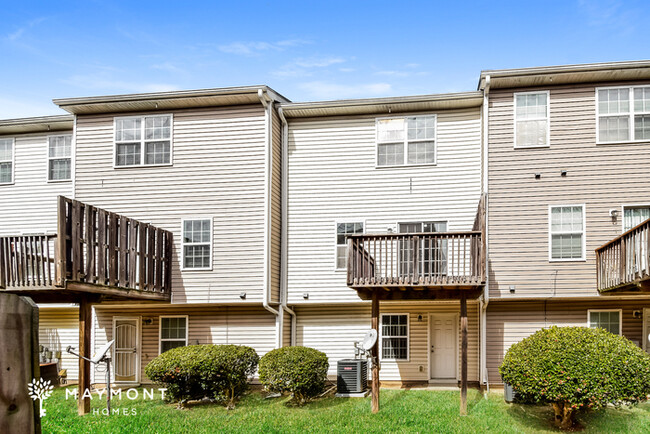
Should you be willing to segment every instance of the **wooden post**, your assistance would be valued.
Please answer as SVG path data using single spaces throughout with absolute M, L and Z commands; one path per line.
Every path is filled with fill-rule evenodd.
M 79 304 L 79 354 L 84 357 L 91 358 L 91 324 L 92 320 L 91 309 L 91 304 L 86 297 L 82 297 Z M 90 398 L 83 398 L 84 392 L 90 389 L 90 362 L 81 358 L 79 359 L 78 392 L 78 415 L 84 415 L 90 412 Z
M 371 392 L 372 392 L 371 403 L 372 413 L 377 413 L 379 410 L 379 351 L 378 352 L 379 345 L 379 341 L 372 347 L 371 354 L 373 359 L 372 374 L 372 383 Z M 372 297 L 372 307 L 371 311 L 372 327 L 377 332 L 377 336 L 379 336 L 379 300 L 376 292 L 373 292 Z
M 468 357 L 468 326 L 467 309 L 466 296 L 465 292 L 461 292 L 460 306 L 461 324 L 461 383 L 460 406 L 460 415 L 467 415 L 467 379 Z

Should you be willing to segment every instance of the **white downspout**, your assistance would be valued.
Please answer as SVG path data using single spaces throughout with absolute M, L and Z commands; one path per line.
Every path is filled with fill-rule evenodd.
M 296 342 L 297 314 L 287 306 L 288 290 L 288 271 L 287 267 L 288 259 L 288 161 L 288 123 L 283 113 L 282 107 L 278 107 L 278 114 L 282 124 L 282 166 L 281 199 L 281 266 L 280 283 L 281 301 L 282 309 L 287 311 L 291 316 L 291 332 L 290 345 L 294 346 Z
M 487 365 L 487 309 L 489 302 L 489 275 L 488 268 L 489 260 L 488 256 L 489 248 L 488 225 L 489 196 L 488 193 L 488 141 L 489 137 L 488 130 L 490 75 L 486 75 L 485 80 L 485 85 L 483 91 L 483 104 L 482 108 L 483 114 L 482 118 L 483 124 L 483 150 L 483 193 L 485 196 L 485 201 L 484 205 L 485 209 L 485 269 L 486 271 L 484 291 L 480 299 L 481 335 L 480 362 L 481 368 L 481 382 L 486 385 L 487 390 L 489 393 L 489 383 Z
M 264 182 L 264 245 L 263 250 L 264 254 L 263 289 L 263 294 L 262 303 L 264 308 L 276 316 L 276 338 L 275 349 L 280 346 L 282 330 L 282 313 L 270 306 L 270 243 L 270 231 L 271 233 L 270 218 L 271 213 L 270 206 L 270 189 L 272 184 L 273 156 L 272 131 L 272 122 L 271 115 L 272 105 L 269 100 L 263 89 L 258 89 L 258 96 L 265 110 L 265 131 L 264 135 L 265 149 L 265 166 L 266 170 Z

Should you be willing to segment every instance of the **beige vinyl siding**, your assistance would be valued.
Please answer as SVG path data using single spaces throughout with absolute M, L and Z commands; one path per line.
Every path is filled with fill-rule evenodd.
M 216 307 L 189 307 L 169 306 L 145 307 L 141 306 L 137 308 L 122 308 L 100 307 L 96 308 L 96 321 L 94 325 L 94 348 L 98 348 L 113 337 L 113 316 L 130 317 L 139 317 L 141 321 L 141 382 L 149 382 L 144 373 L 145 366 L 154 358 L 159 355 L 159 315 L 188 315 L 189 328 L 188 339 L 188 344 L 226 344 L 245 345 L 253 347 L 260 357 L 274 348 L 276 339 L 276 330 L 275 317 L 263 308 L 226 306 Z M 103 382 L 104 374 L 99 372 L 95 372 L 95 381 Z M 143 324 L 144 319 L 152 319 L 151 324 Z
M 621 211 L 622 205 L 650 204 L 650 148 L 647 143 L 596 145 L 596 122 L 595 89 L 598 85 L 558 86 L 550 88 L 550 148 L 514 149 L 513 112 L 513 90 L 495 90 L 490 93 L 489 124 L 489 252 L 492 275 L 490 279 L 490 296 L 495 298 L 586 296 L 596 295 L 596 267 L 594 249 L 622 233 L 622 216 L 613 221 L 608 212 L 613 208 Z M 586 215 L 586 261 L 566 262 L 548 262 L 548 206 L 584 204 Z M 516 285 L 515 295 L 509 292 L 509 285 Z M 566 178 L 559 175 L 562 170 L 568 171 Z M 516 89 L 517 93 L 533 89 Z M 540 173 L 541 179 L 535 179 L 535 173 Z
M 71 181 L 53 182 L 48 182 L 48 135 L 72 135 L 72 131 L 48 134 L 35 134 L 11 136 L 1 136 L 0 138 L 14 138 L 14 184 L 0 185 L 0 194 L 2 201 L 0 208 L 0 235 L 17 235 L 23 233 L 56 233 L 57 205 L 57 195 L 63 195 L 71 198 L 73 190 Z
M 281 347 L 291 346 L 292 326 L 292 317 L 289 313 L 285 311 L 283 319 L 282 340 Z
M 365 233 L 385 233 L 389 228 L 396 232 L 398 222 L 447 221 L 449 231 L 471 230 L 481 191 L 480 113 L 478 108 L 437 112 L 437 164 L 411 167 L 376 168 L 375 116 L 365 116 L 307 119 L 289 119 L 288 244 L 288 303 L 334 303 L 358 301 L 357 293 L 346 286 L 346 274 L 345 270 L 335 271 L 336 245 L 336 222 L 365 222 Z M 308 301 L 303 299 L 303 293 L 309 293 Z
M 342 359 L 354 358 L 354 341 L 361 342 L 366 332 L 371 328 L 370 305 L 366 303 L 357 303 L 350 305 L 301 306 L 297 308 L 298 319 L 297 324 L 297 345 L 312 347 L 324 352 L 328 355 L 330 365 L 328 375 L 335 379 L 337 362 Z M 407 303 L 387 303 L 381 302 L 380 313 L 409 313 L 409 361 L 381 361 L 380 379 L 384 381 L 429 381 L 429 314 L 459 314 L 459 302 L 439 303 L 431 302 Z M 479 335 L 478 304 L 468 302 L 468 381 L 478 381 L 479 363 Z M 458 327 L 458 361 L 457 374 L 460 375 L 460 321 Z M 422 315 L 422 321 L 418 320 L 418 315 Z
M 490 384 L 500 384 L 501 380 L 498 369 L 506 352 L 512 344 L 518 342 L 543 328 L 553 326 L 588 326 L 588 309 L 622 309 L 622 331 L 624 336 L 642 346 L 643 340 L 643 318 L 634 318 L 633 311 L 643 312 L 643 308 L 650 308 L 650 300 L 628 300 L 622 301 L 612 300 L 546 301 L 516 301 L 493 302 L 489 304 L 487 315 L 487 329 L 486 338 L 488 378 Z
M 173 166 L 123 168 L 113 169 L 114 154 L 113 147 L 114 114 L 78 116 L 77 121 L 77 166 L 76 195 L 79 200 L 150 223 L 173 232 L 175 241 L 172 277 L 173 292 L 172 303 L 209 302 L 240 302 L 240 292 L 246 292 L 246 302 L 261 302 L 264 273 L 265 114 L 262 105 L 178 110 L 173 112 L 172 154 Z M 181 253 L 181 219 L 212 217 L 213 257 L 211 271 L 180 271 Z
M 44 305 L 39 305 L 39 345 L 46 347 L 52 352 L 61 351 L 61 358 L 58 362 L 58 369 L 67 369 L 67 381 L 78 380 L 78 358 L 66 352 L 68 345 L 78 349 L 79 336 L 78 319 L 78 309 L 75 307 L 48 307 Z
M 270 263 L 271 283 L 271 289 L 270 293 L 272 302 L 279 303 L 281 298 L 280 291 L 280 271 L 281 249 L 281 235 L 282 213 L 281 209 L 282 179 L 282 126 L 276 111 L 272 109 L 272 175 L 270 187 L 271 203 L 270 223 L 271 231 L 271 247 L 270 251 L 271 257 Z

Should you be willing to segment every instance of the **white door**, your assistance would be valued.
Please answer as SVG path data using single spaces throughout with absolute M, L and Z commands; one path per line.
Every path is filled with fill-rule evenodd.
M 458 317 L 454 314 L 444 315 L 432 314 L 430 318 L 430 371 L 431 379 L 457 379 L 457 365 L 458 343 L 457 335 L 458 325 Z
M 115 340 L 113 366 L 115 382 L 135 383 L 139 382 L 139 355 L 140 351 L 139 346 L 139 329 L 140 319 L 136 317 L 132 318 L 118 317 L 114 317 L 113 322 L 113 335 Z

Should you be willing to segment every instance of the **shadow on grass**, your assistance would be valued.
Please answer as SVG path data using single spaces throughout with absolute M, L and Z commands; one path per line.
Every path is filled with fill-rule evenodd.
M 560 431 L 555 427 L 554 420 L 554 413 L 550 405 L 511 404 L 507 404 L 509 405 L 507 412 L 511 417 L 519 422 L 523 426 L 536 430 L 544 429 L 550 431 Z

